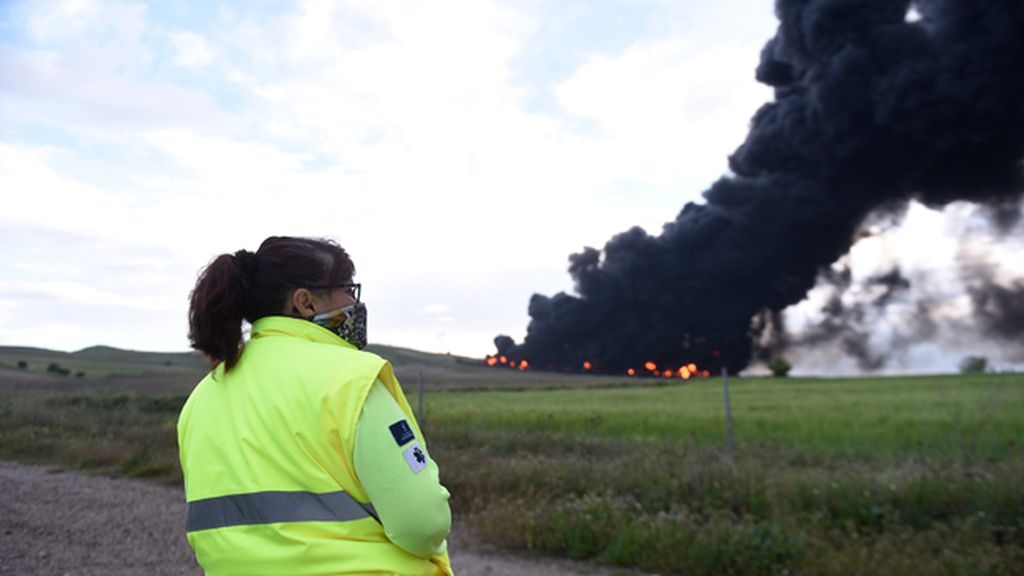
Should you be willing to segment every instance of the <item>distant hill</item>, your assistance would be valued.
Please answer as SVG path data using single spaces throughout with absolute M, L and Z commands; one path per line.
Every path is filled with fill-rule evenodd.
M 127 350 L 106 346 L 96 346 L 70 353 L 39 348 L 0 346 L 0 387 L 63 389 L 74 387 L 110 387 L 134 389 L 164 389 L 170 391 L 187 391 L 207 373 L 209 363 L 197 352 L 164 353 Z M 439 354 L 392 346 L 372 344 L 367 349 L 391 361 L 399 379 L 408 393 L 414 393 L 421 380 L 426 390 L 479 389 L 500 389 L 607 386 L 623 382 L 624 377 L 606 376 L 590 376 L 529 371 L 521 372 L 505 368 L 488 368 L 475 359 L 447 354 Z
M 122 385 L 179 389 L 198 380 L 206 371 L 206 362 L 199 354 L 191 352 L 175 353 L 145 352 L 126 350 L 105 346 L 97 346 L 70 353 L 39 348 L 19 347 L 0 347 L 0 386 L 59 388 L 71 386 Z
M 164 366 L 173 365 L 190 366 L 205 369 L 208 362 L 198 353 L 193 351 L 172 353 L 148 352 L 127 350 L 106 346 L 94 346 L 70 353 L 70 355 L 79 359 L 100 362 L 108 362 L 129 363 L 135 365 L 157 365 Z

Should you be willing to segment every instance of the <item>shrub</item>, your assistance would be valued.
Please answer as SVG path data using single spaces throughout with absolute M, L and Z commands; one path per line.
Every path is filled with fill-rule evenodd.
M 71 374 L 71 372 L 69 369 L 62 367 L 56 362 L 50 362 L 47 367 L 47 372 L 57 374 L 63 376 L 67 376 Z
M 983 356 L 968 356 L 962 360 L 959 367 L 962 374 L 978 374 L 985 373 L 988 368 L 988 359 Z
M 28 368 L 28 364 L 25 360 L 22 360 L 18 361 L 17 366 L 20 369 L 26 369 Z
M 772 376 L 778 378 L 787 377 L 790 370 L 791 370 L 792 366 L 787 360 L 781 357 L 776 357 L 770 361 L 767 365 L 772 374 Z

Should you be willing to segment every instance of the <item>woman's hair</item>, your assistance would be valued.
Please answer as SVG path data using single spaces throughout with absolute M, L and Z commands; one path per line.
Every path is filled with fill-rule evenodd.
M 237 363 L 242 347 L 242 320 L 252 322 L 265 316 L 287 313 L 291 292 L 297 288 L 351 282 L 355 272 L 353 263 L 344 249 L 334 241 L 325 238 L 267 237 L 255 253 L 244 250 L 218 256 L 202 271 L 190 296 L 189 337 L 192 347 L 207 356 L 213 365 L 223 361 L 228 371 Z

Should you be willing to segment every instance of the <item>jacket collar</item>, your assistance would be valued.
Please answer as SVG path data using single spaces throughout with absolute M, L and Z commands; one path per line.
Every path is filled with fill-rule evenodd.
M 328 330 L 310 321 L 300 318 L 276 315 L 259 318 L 252 324 L 251 337 L 253 339 L 270 336 L 288 336 L 302 338 L 313 342 L 338 345 L 352 349 L 357 350 L 355 346 Z

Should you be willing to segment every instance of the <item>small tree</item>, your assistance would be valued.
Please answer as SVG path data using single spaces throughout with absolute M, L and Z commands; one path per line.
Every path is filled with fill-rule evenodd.
M 968 356 L 962 360 L 959 367 L 962 374 L 981 374 L 986 372 L 988 368 L 988 359 L 983 356 Z
M 28 367 L 28 363 L 23 360 L 19 360 L 17 364 L 18 369 L 27 369 Z
M 71 374 L 70 369 L 61 366 L 55 362 L 50 362 L 47 367 L 47 372 L 57 374 L 63 376 L 67 376 Z
M 772 374 L 773 377 L 780 378 L 787 377 L 790 370 L 791 370 L 792 366 L 785 358 L 777 357 L 771 360 L 767 365 Z

